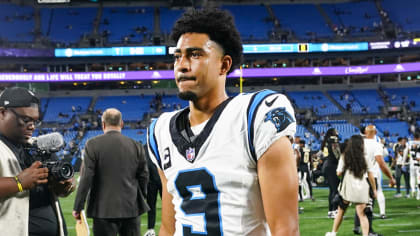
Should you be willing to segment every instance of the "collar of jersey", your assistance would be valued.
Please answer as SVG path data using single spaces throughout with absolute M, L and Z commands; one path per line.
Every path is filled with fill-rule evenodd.
M 190 111 L 189 107 L 182 110 L 172 117 L 170 123 L 170 130 L 171 138 L 173 142 L 177 148 L 180 154 L 187 160 L 186 155 L 187 149 L 191 148 L 195 148 L 195 158 L 189 162 L 193 163 L 198 154 L 200 149 L 204 142 L 206 141 L 214 126 L 227 104 L 233 99 L 230 97 L 219 105 L 212 116 L 208 121 L 203 130 L 197 136 L 193 137 L 193 133 L 191 129 L 189 120 L 188 115 Z M 186 137 L 180 133 L 185 133 L 189 136 Z

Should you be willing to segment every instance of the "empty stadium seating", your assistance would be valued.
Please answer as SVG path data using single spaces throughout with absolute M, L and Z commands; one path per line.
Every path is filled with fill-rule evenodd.
M 329 91 L 328 93 L 330 94 L 332 98 L 338 102 L 342 107 L 343 109 L 347 109 L 347 106 L 350 106 L 352 114 L 353 113 L 358 114 L 362 113 L 362 107 L 359 103 L 358 100 L 356 100 L 351 91 Z
M 366 108 L 367 113 L 372 114 L 376 114 L 380 113 L 380 108 L 384 106 L 384 104 L 382 100 L 378 94 L 376 90 L 369 89 L 365 89 L 363 90 L 353 90 L 351 91 L 356 101 L 357 100 L 361 105 L 361 106 Z
M 382 4 L 384 8 L 388 13 L 391 20 L 401 27 L 403 30 L 411 32 L 420 31 L 420 16 L 418 13 L 420 10 L 420 5 L 416 4 L 411 0 L 397 0 L 399 1 L 391 0 L 382 0 Z
M 375 22 L 378 26 L 380 24 L 381 20 L 378 12 L 373 1 L 362 1 L 358 2 L 330 4 L 323 4 L 321 5 L 336 26 L 341 26 L 345 27 L 349 30 L 351 35 L 374 35 L 373 28 Z
M 319 150 L 320 146 L 320 143 L 318 139 L 309 131 L 302 125 L 297 125 L 297 128 L 295 136 L 299 136 L 301 139 L 305 140 L 305 144 L 309 145 L 310 146 L 312 150 Z
M 88 107 L 92 99 L 91 97 L 52 97 L 54 98 L 49 98 L 48 107 L 45 113 L 43 118 L 43 122 L 49 122 L 68 123 L 72 118 L 74 114 L 81 114 L 86 113 Z
M 322 92 L 316 91 L 307 91 L 303 92 L 287 92 L 288 96 L 292 99 L 297 106 L 299 108 L 312 109 L 316 114 L 321 116 L 332 115 L 337 115 L 342 113 L 331 101 L 326 98 Z
M 178 110 L 175 108 L 180 107 L 178 108 L 183 108 L 189 105 L 187 101 L 179 99 L 176 95 L 166 95 L 162 97 L 162 104 L 165 104 L 163 108 L 163 111 L 169 111 Z
M 313 34 L 319 37 L 330 37 L 334 35 L 332 30 L 330 29 L 325 21 L 319 12 L 313 4 L 299 4 L 291 5 L 284 4 L 280 5 L 272 5 L 272 8 L 276 16 L 279 20 L 280 25 L 284 29 L 289 29 L 295 32 L 299 39 L 311 39 Z
M 142 119 L 144 114 L 145 113 L 150 111 L 150 103 L 152 100 L 153 96 L 147 95 L 143 97 L 137 96 L 114 96 L 98 97 L 94 109 L 103 111 L 108 108 L 115 108 L 121 111 L 124 121 L 138 121 Z
M 0 17 L 1 15 L 0 24 L 0 38 L 7 39 L 11 41 L 18 42 L 29 42 L 33 41 L 34 37 L 33 31 L 34 29 L 34 18 L 33 20 L 34 8 L 27 6 L 21 6 L 9 4 L 0 4 Z
M 388 141 L 392 142 L 396 142 L 399 136 L 400 137 L 407 137 L 407 138 L 411 136 L 409 132 L 409 126 L 406 122 L 400 121 L 396 119 L 385 119 L 379 120 L 381 119 L 377 120 L 374 120 L 374 123 L 378 130 L 379 130 L 383 133 L 385 132 L 389 132 L 389 137 L 385 137 Z
M 389 99 L 389 101 L 391 105 L 398 106 L 409 106 L 409 109 L 415 111 L 419 112 L 420 110 L 419 98 L 420 96 L 420 88 L 416 87 L 411 87 L 413 88 L 398 88 L 384 89 L 385 92 Z
M 82 38 L 83 34 L 87 34 L 92 33 L 93 26 L 93 22 L 97 12 L 97 8 L 41 8 L 41 30 L 43 35 L 49 38 L 52 42 L 76 43 Z
M 165 8 L 160 8 L 160 28 L 162 33 L 166 34 L 170 34 L 170 33 L 175 22 L 181 15 L 184 11 L 184 10 L 171 9 Z
M 272 30 L 273 24 L 272 22 L 267 21 L 268 16 L 268 12 L 264 5 L 236 5 L 234 6 L 224 6 L 221 8 L 228 10 L 234 15 L 235 23 L 241 35 L 241 38 L 246 41 L 249 40 L 267 40 L 269 31 Z
M 128 37 L 129 42 L 141 42 L 149 35 L 153 32 L 154 18 L 154 11 L 152 7 L 105 7 L 103 11 L 100 27 L 100 32 L 109 31 L 108 38 L 108 42 L 113 43 L 120 43 L 124 42 L 124 37 Z

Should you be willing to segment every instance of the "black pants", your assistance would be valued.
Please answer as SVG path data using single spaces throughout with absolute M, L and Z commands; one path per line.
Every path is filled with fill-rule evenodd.
M 147 199 L 147 203 L 150 207 L 150 211 L 148 211 L 148 229 L 154 229 L 156 220 L 156 204 L 158 192 L 160 196 L 162 199 L 162 187 L 161 182 L 149 182 L 148 186 Z
M 401 177 L 403 174 L 405 183 L 406 190 L 406 194 L 409 194 L 410 190 L 410 185 L 409 187 L 410 180 L 409 171 L 408 173 L 409 167 L 407 166 L 405 167 L 405 171 L 402 170 L 402 165 L 397 165 L 395 169 L 396 181 L 397 194 L 398 193 L 400 193 L 401 181 Z
M 335 195 L 338 191 L 339 179 L 336 173 L 337 165 L 327 165 L 324 170 L 324 174 L 328 182 L 329 192 L 329 199 L 328 197 L 329 203 L 329 211 L 334 211 L 336 210 L 338 206 L 332 203 L 333 199 Z
M 136 217 L 132 218 L 125 218 L 109 219 L 97 218 L 93 218 L 93 231 L 95 236 L 117 236 L 117 234 L 120 236 L 140 236 L 141 232 L 140 231 L 140 217 Z

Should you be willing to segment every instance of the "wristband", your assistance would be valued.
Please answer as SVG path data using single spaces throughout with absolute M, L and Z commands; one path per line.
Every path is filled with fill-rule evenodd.
M 19 176 L 15 176 L 14 178 L 16 182 L 18 187 L 18 191 L 21 192 L 23 192 L 23 188 L 21 183 L 18 177 Z

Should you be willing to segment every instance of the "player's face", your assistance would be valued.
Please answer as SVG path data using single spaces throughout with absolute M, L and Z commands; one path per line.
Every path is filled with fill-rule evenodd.
M 207 34 L 199 33 L 187 33 L 182 35 L 178 41 L 176 50 L 174 54 L 174 68 L 175 80 L 178 87 L 181 99 L 183 94 L 194 94 L 195 99 L 202 97 L 223 86 L 224 89 L 225 80 L 218 77 L 221 75 L 222 59 L 223 55 L 221 47 L 215 42 L 210 40 L 209 36 Z M 186 98 L 188 100 L 194 100 L 194 99 Z
M 3 135 L 4 135 L 11 140 L 18 143 L 26 143 L 32 136 L 35 129 L 35 123 L 39 118 L 39 112 L 37 107 L 22 107 L 18 108 L 8 108 L 6 109 L 2 108 L 0 112 L 0 120 L 3 124 Z

